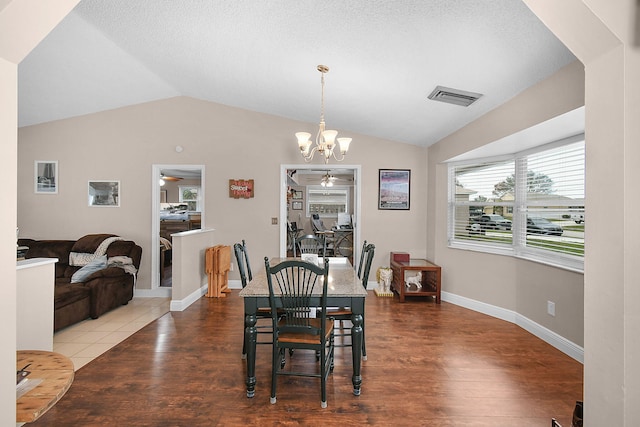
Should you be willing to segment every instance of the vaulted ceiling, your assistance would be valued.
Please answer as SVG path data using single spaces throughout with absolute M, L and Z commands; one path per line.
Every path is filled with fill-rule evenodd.
M 338 129 L 343 137 L 355 132 L 426 147 L 459 129 L 576 59 L 520 0 L 192 0 L 170 1 L 146 0 L 83 0 L 19 66 L 19 126 L 26 126 L 176 96 L 186 96 L 317 124 L 320 114 L 320 74 L 316 69 L 317 64 L 326 64 L 325 115 L 328 128 Z M 427 99 L 437 85 L 484 94 L 468 108 Z

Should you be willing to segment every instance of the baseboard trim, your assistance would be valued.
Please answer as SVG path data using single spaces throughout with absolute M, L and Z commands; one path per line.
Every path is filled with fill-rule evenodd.
M 134 297 L 150 298 L 157 297 L 172 297 L 172 287 L 161 287 L 153 289 L 134 289 Z
M 185 298 L 181 300 L 176 300 L 172 299 L 170 303 L 170 311 L 183 311 L 196 301 L 206 294 L 208 289 L 208 285 L 202 285 L 201 287 L 193 292 Z
M 556 333 L 540 325 L 528 318 L 516 312 L 448 292 L 441 292 L 441 300 L 512 323 L 519 326 L 535 336 L 551 345 L 579 362 L 584 364 L 584 348 L 576 344 Z

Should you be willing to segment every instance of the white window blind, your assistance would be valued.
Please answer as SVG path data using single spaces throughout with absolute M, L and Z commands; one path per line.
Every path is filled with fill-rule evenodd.
M 307 215 L 317 214 L 321 217 L 333 217 L 337 218 L 338 214 L 343 213 L 348 213 L 348 190 L 344 189 L 333 189 L 329 190 L 323 189 L 307 189 Z
M 500 188 L 501 183 L 509 183 L 515 172 L 515 163 L 513 157 L 511 159 L 460 165 L 453 168 L 454 190 L 452 239 L 467 242 L 479 242 L 489 245 L 511 247 L 512 241 L 512 233 L 511 226 L 507 226 L 513 214 L 513 192 L 507 192 L 503 194 L 496 192 L 496 188 Z
M 518 256 L 579 270 L 583 270 L 585 216 L 584 201 L 585 151 L 584 136 L 582 135 L 532 150 L 497 159 L 482 159 L 449 166 L 449 246 Z

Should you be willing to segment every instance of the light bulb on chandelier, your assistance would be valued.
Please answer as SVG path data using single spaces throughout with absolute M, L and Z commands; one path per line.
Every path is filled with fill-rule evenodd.
M 318 65 L 317 68 L 321 73 L 321 114 L 318 132 L 315 139 L 315 146 L 312 147 L 311 134 L 307 132 L 298 132 L 295 134 L 298 140 L 298 145 L 302 156 L 307 163 L 312 160 L 316 152 L 323 156 L 326 165 L 331 157 L 338 161 L 343 161 L 351 143 L 352 138 L 336 138 L 338 133 L 336 130 L 325 130 L 324 111 L 324 76 L 330 69 L 324 65 Z M 336 141 L 338 142 L 340 154 L 340 158 L 336 154 Z

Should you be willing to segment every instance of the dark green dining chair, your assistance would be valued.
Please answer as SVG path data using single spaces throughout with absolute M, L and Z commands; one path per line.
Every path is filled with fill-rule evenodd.
M 248 282 L 252 281 L 252 275 L 246 243 L 244 239 L 239 243 L 235 243 L 233 247 L 237 265 L 241 280 L 242 288 L 245 288 Z M 258 308 L 256 316 L 258 320 L 263 319 L 271 319 L 271 311 L 270 307 L 266 307 L 262 308 Z M 261 322 L 261 324 L 256 326 L 259 334 L 272 334 L 270 323 Z M 246 359 L 246 345 L 243 332 L 243 343 L 242 358 Z M 257 344 L 271 344 L 271 341 L 257 341 Z
M 286 260 L 272 266 L 265 256 L 265 266 L 268 283 L 272 317 L 273 338 L 272 357 L 272 382 L 270 402 L 276 404 L 277 376 L 292 376 L 319 377 L 321 384 L 321 408 L 327 408 L 327 377 L 333 370 L 334 344 L 334 319 L 326 315 L 329 263 L 328 259 L 320 266 L 300 260 Z M 285 361 L 287 351 L 295 350 L 313 350 L 319 357 L 320 364 L 319 371 L 304 370 L 296 364 L 291 363 L 292 368 L 287 367 Z M 319 316 L 315 316 L 317 304 L 312 304 L 312 295 L 321 295 Z M 275 313 L 279 310 L 283 311 L 282 317 Z
M 335 345 L 335 347 L 352 347 L 351 332 L 350 327 L 345 327 L 345 321 L 349 321 L 350 326 L 351 321 L 352 312 L 350 307 L 329 307 L 327 316 L 333 317 L 339 324 L 337 332 L 333 334 L 340 339 L 340 343 Z M 363 249 L 362 255 L 363 261 L 363 266 L 360 277 L 362 285 L 366 290 L 371 266 L 375 253 L 375 244 L 367 244 Z M 362 328 L 362 356 L 363 360 L 367 360 L 365 333 L 365 321 L 363 315 Z M 349 342 L 345 342 L 347 337 L 349 337 Z

